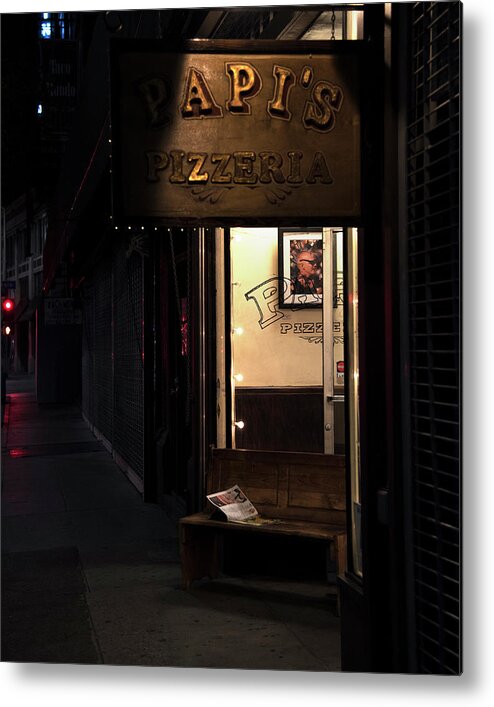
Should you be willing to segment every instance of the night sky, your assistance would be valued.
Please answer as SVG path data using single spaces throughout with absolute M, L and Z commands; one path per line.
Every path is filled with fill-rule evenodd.
M 1 66 L 2 78 L 1 89 L 2 93 L 1 108 L 2 135 L 1 142 L 2 170 L 2 203 L 5 207 L 11 201 L 19 196 L 32 184 L 36 184 L 42 174 L 42 166 L 39 162 L 39 136 L 37 122 L 37 111 L 39 81 L 38 68 L 38 44 L 36 32 L 37 15 L 29 13 L 1 14 Z

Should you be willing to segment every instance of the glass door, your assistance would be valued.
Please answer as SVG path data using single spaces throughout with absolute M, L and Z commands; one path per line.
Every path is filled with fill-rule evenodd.
M 323 267 L 324 279 L 323 312 L 324 331 L 323 340 L 323 364 L 324 438 L 324 453 L 329 454 L 344 454 L 345 440 L 344 422 L 345 418 L 344 373 L 344 277 L 343 251 L 344 241 L 342 228 L 323 228 Z
M 279 228 L 237 228 L 216 230 L 216 380 L 217 446 L 250 449 L 345 454 L 343 245 L 343 228 L 322 227 L 309 229 Z

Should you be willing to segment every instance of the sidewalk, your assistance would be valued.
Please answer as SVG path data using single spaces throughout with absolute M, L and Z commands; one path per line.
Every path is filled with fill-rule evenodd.
M 177 531 L 159 506 L 145 502 L 112 460 L 105 448 L 93 437 L 75 406 L 37 406 L 31 379 L 8 380 L 5 424 L 2 430 L 2 661 L 233 668 L 322 671 L 339 670 L 339 624 L 321 586 L 223 578 L 186 592 L 181 589 Z

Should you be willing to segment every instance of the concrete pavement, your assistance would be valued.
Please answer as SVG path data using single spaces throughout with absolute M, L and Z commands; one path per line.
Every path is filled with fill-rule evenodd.
M 293 583 L 262 579 L 222 578 L 187 591 L 181 589 L 177 530 L 159 506 L 146 503 L 85 425 L 76 406 L 37 406 L 30 377 L 8 380 L 5 423 L 2 430 L 2 661 L 283 670 L 332 671 L 340 669 L 339 623 L 325 586 L 313 582 Z

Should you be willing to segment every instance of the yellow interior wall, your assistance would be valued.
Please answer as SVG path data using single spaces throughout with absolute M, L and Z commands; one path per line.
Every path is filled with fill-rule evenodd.
M 232 228 L 231 233 L 232 323 L 234 331 L 240 327 L 244 332 L 232 334 L 233 374 L 241 374 L 244 379 L 235 381 L 235 387 L 305 387 L 322 385 L 322 308 L 311 308 L 295 310 L 278 308 L 278 228 Z M 305 331 L 301 328 L 305 323 Z

